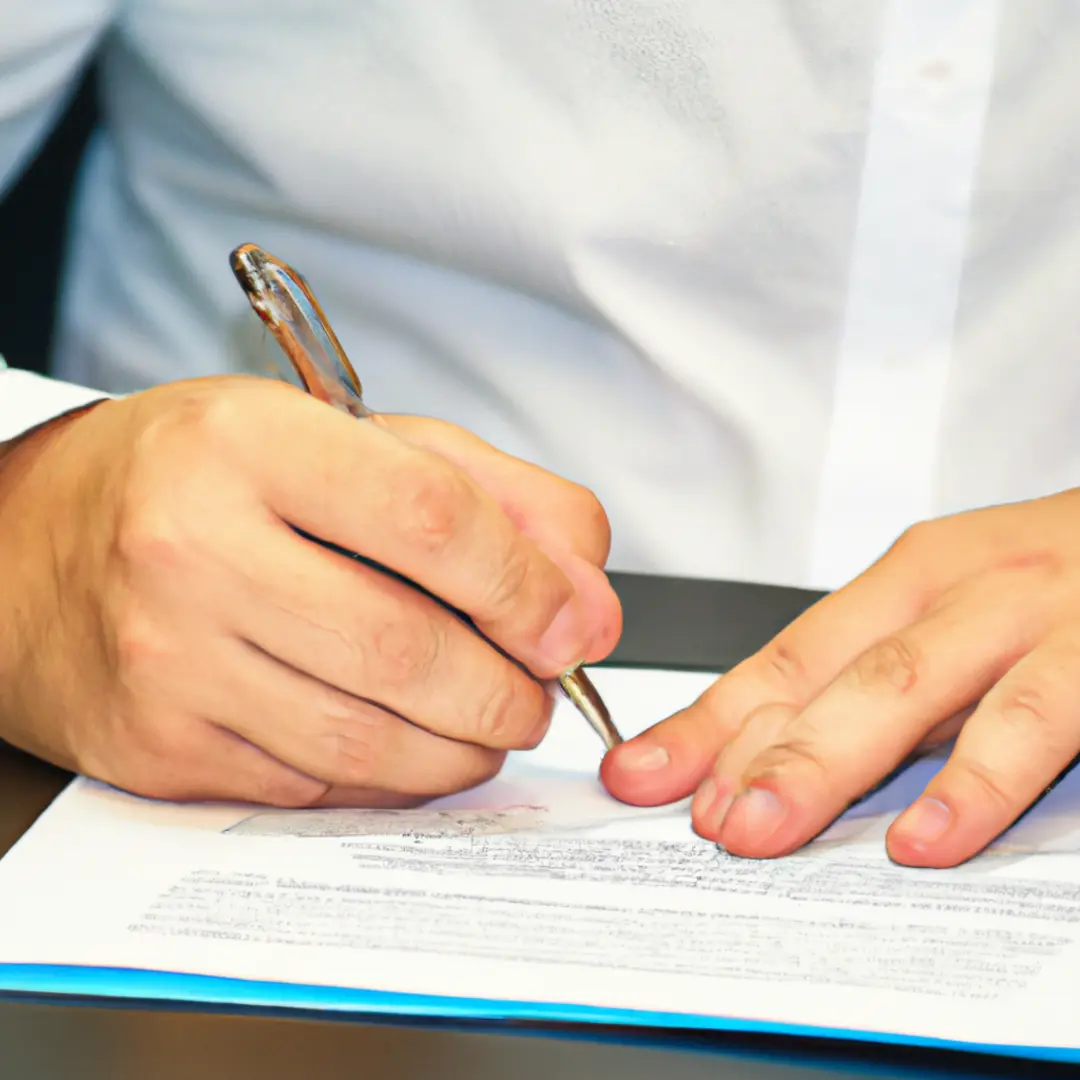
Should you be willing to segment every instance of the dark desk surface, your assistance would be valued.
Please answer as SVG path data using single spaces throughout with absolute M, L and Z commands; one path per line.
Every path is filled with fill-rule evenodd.
M 169 1007 L 131 1002 L 107 1004 L 0 995 L 0 1077 L 32 1080 L 77 1077 L 89 1080 L 170 1080 L 182 1077 L 276 1080 L 359 1077 L 432 1078 L 460 1080 L 611 1077 L 620 1080 L 683 1080 L 743 1078 L 750 1080 L 808 1080 L 838 1075 L 875 1077 L 1076 1076 L 1077 1069 L 974 1056 L 823 1041 L 713 1035 L 691 1037 L 582 1028 L 568 1029 L 400 1023 L 354 1017 L 332 1018 L 287 1012 Z M 640 578 L 618 575 L 615 580 L 626 610 L 626 630 L 614 659 L 622 663 L 725 670 L 757 648 L 816 597 L 799 591 L 743 585 Z M 6 851 L 63 787 L 65 774 L 0 746 L 0 852 Z

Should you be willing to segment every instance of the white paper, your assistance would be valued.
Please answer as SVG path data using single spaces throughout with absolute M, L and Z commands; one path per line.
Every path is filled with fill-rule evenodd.
M 881 841 L 888 823 L 941 763 L 923 762 L 853 810 L 816 842 L 789 858 L 768 862 L 735 859 L 692 834 L 686 806 L 634 809 L 608 798 L 595 777 L 602 745 L 570 707 L 560 708 L 548 740 L 533 753 L 514 755 L 497 781 L 415 811 L 272 811 L 224 805 L 182 807 L 137 799 L 81 779 L 62 795 L 0 865 L 0 963 L 66 964 L 138 968 L 328 986 L 528 1002 L 570 1003 L 1019 1046 L 1080 1046 L 1075 1010 L 1080 994 L 1080 783 L 1072 774 L 1033 813 L 983 856 L 954 871 L 919 871 L 892 865 Z M 634 732 L 691 701 L 711 680 L 703 675 L 605 669 L 594 676 L 626 734 Z

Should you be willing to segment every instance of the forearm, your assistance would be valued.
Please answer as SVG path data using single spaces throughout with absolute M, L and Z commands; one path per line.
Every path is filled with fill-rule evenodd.
M 56 626 L 61 614 L 52 571 L 57 546 L 56 517 L 47 513 L 47 505 L 72 477 L 57 475 L 71 470 L 57 467 L 51 450 L 76 421 L 105 400 L 83 389 L 0 368 L 0 431 L 11 436 L 0 442 L 0 738 L 37 753 L 43 752 L 24 693 L 27 670 L 34 665 L 45 627 Z

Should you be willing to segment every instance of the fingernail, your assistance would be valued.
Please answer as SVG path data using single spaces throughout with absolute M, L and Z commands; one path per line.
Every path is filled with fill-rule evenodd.
M 786 807 L 780 798 L 774 793 L 766 789 L 750 787 L 735 800 L 727 816 L 727 821 L 735 827 L 743 837 L 755 841 L 767 839 L 781 826 L 787 815 Z
M 541 638 L 538 647 L 539 654 L 560 675 L 571 669 L 580 663 L 588 643 L 585 639 L 584 622 L 577 598 L 573 597 L 563 606 Z
M 618 750 L 616 760 L 618 767 L 623 770 L 637 772 L 653 772 L 665 768 L 670 762 L 670 756 L 667 750 L 662 746 L 634 743 L 627 743 Z
M 708 777 L 698 788 L 691 805 L 691 815 L 698 828 L 715 835 L 722 824 L 732 800 L 732 792 L 730 786 L 723 782 L 718 783 L 715 777 Z
M 935 843 L 948 829 L 951 819 L 951 809 L 943 802 L 934 798 L 922 797 L 897 821 L 896 829 L 907 842 L 915 846 L 926 846 Z

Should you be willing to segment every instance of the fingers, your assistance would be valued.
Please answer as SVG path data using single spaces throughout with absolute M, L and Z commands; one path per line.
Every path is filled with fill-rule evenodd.
M 1006 576 L 985 583 L 867 649 L 784 727 L 770 745 L 747 764 L 739 746 L 741 735 L 719 755 L 712 778 L 719 792 L 732 799 L 727 810 L 695 805 L 695 828 L 704 836 L 716 839 L 734 854 L 767 858 L 793 850 L 808 841 L 915 749 L 941 723 L 984 694 L 1038 638 L 1040 618 L 1018 619 L 1007 597 L 1020 583 L 1012 577 Z
M 428 418 L 379 415 L 373 420 L 413 445 L 440 455 L 469 474 L 498 504 L 502 511 L 524 536 L 532 540 L 571 581 L 591 635 L 579 659 L 590 664 L 604 659 L 612 652 L 622 632 L 621 606 L 603 570 L 610 550 L 611 534 L 609 520 L 598 499 L 588 490 L 532 464 L 500 452 L 470 432 L 449 423 Z
M 963 709 L 944 720 L 928 731 L 915 749 L 915 755 L 925 755 L 954 740 L 974 711 L 974 704 Z
M 610 524 L 600 503 L 590 491 L 534 465 L 496 450 L 477 436 L 453 424 L 428 418 L 381 415 L 375 419 L 399 437 L 414 445 L 438 454 L 467 472 L 478 484 L 494 497 L 511 521 L 546 552 L 566 551 L 600 568 L 605 564 L 610 550 L 611 536 Z
M 543 676 L 555 676 L 583 659 L 595 634 L 596 613 L 585 610 L 568 576 L 534 542 L 526 537 L 475 480 L 443 457 L 402 440 L 381 425 L 359 422 L 306 399 L 289 411 L 290 428 L 277 434 L 288 448 L 287 456 L 252 454 L 251 465 L 258 473 L 261 492 L 279 518 L 317 537 L 363 555 L 413 581 L 472 618 L 486 636 Z M 275 433 L 259 432 L 262 447 Z
M 732 773 L 739 775 L 762 753 L 781 738 L 782 733 L 798 713 L 793 706 L 774 704 L 762 706 L 747 716 L 739 732 L 723 753 L 725 764 L 725 775 Z M 691 806 L 691 822 L 722 821 L 733 801 L 735 793 L 733 787 L 710 769 L 710 773 L 697 788 Z
M 950 867 L 971 858 L 1015 822 L 1080 752 L 1080 637 L 1074 632 L 1050 639 L 1018 662 L 984 698 L 962 730 L 950 759 L 928 786 L 922 797 L 894 822 L 888 834 L 888 852 L 898 862 L 911 866 Z
M 885 573 L 880 562 L 839 592 L 823 598 L 776 636 L 767 646 L 720 678 L 696 703 L 612 751 L 604 760 L 600 777 L 614 796 L 635 805 L 656 805 L 678 800 L 693 792 L 708 774 L 717 755 L 735 737 L 750 714 L 772 703 L 801 709 L 870 643 L 902 627 L 916 617 L 926 602 L 906 571 Z
M 330 807 L 354 807 L 392 809 L 407 808 L 426 801 L 423 797 L 375 787 L 333 787 L 294 769 L 228 730 L 204 721 L 193 721 L 185 717 L 174 722 L 175 736 L 166 740 L 164 730 L 158 730 L 152 749 L 143 743 L 126 745 L 118 760 L 114 753 L 103 767 L 83 767 L 81 772 L 143 797 L 173 802 L 232 802 L 285 808 Z
M 592 566 L 574 550 L 587 550 L 594 558 L 607 541 L 556 545 L 553 526 L 544 533 L 552 553 L 546 554 L 469 474 L 446 458 L 395 435 L 384 423 L 357 422 L 290 387 L 258 379 L 191 382 L 143 396 L 136 411 L 142 424 L 136 464 L 127 483 L 118 546 L 132 559 L 159 563 L 167 552 L 200 540 L 199 520 L 216 513 L 212 538 L 218 544 L 236 544 L 228 526 L 239 518 L 268 513 L 307 533 L 384 565 L 470 616 L 486 636 L 541 677 L 552 677 L 578 662 L 603 655 L 620 618 L 618 601 L 605 577 L 594 567 L 588 596 L 576 593 L 572 579 L 586 572 L 574 562 Z M 517 484 L 519 497 L 532 488 L 534 470 L 528 469 L 530 482 Z M 570 514 L 564 509 L 559 520 L 587 518 L 592 511 Z M 550 494 L 540 501 L 546 513 L 558 499 Z M 543 488 L 553 492 L 560 482 L 551 481 Z
M 705 779 L 720 748 L 736 734 L 743 715 L 732 702 L 738 693 L 738 685 L 733 695 L 726 694 L 725 680 L 736 675 L 734 670 L 730 676 L 723 676 L 691 705 L 608 753 L 600 765 L 600 780 L 614 797 L 632 805 L 647 806 L 663 805 L 683 798 L 697 788 Z
M 93 752 L 80 754 L 82 772 L 142 797 L 179 802 L 232 801 L 284 807 L 305 807 L 325 797 L 329 785 L 288 766 L 232 733 L 204 721 L 193 721 L 185 714 L 156 714 L 140 725 L 137 732 L 122 741 L 112 741 L 100 754 Z
M 299 538 L 284 528 L 261 530 L 256 541 L 241 546 L 248 552 L 243 591 L 223 600 L 220 614 L 232 631 L 282 663 L 353 698 L 361 698 L 405 718 L 434 735 L 500 750 L 532 748 L 542 739 L 551 717 L 552 701 L 547 691 L 524 671 L 493 649 L 479 634 L 417 590 L 363 564 Z
M 321 782 L 326 790 L 319 800 L 325 802 L 333 788 L 333 802 L 371 805 L 376 793 L 391 793 L 397 798 L 426 799 L 470 788 L 494 776 L 504 760 L 504 753 L 436 736 L 366 701 L 347 695 L 281 664 L 245 643 L 235 640 L 214 657 L 219 665 L 206 682 L 207 692 L 200 704 L 207 719 L 232 731 L 287 766 Z
M 552 558 L 573 585 L 577 602 L 590 629 L 587 643 L 583 648 L 579 661 L 586 663 L 596 663 L 607 658 L 618 643 L 622 629 L 622 607 L 605 573 L 598 567 L 578 556 L 554 554 Z

